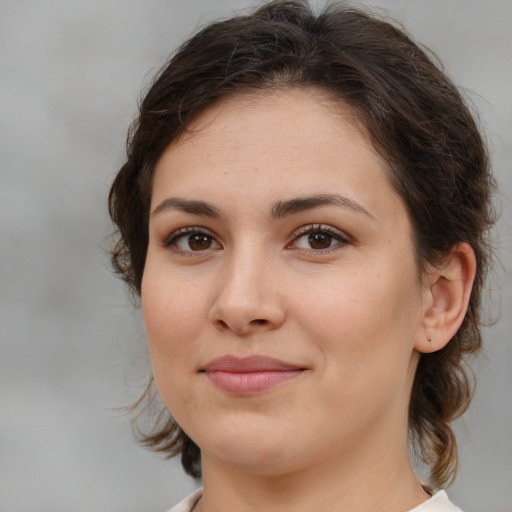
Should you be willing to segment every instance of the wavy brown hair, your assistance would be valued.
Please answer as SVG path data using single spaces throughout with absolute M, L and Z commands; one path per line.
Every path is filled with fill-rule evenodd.
M 406 204 L 413 225 L 419 272 L 424 272 L 427 264 L 437 265 L 456 243 L 467 242 L 476 255 L 477 272 L 466 316 L 456 335 L 441 351 L 421 356 L 414 381 L 409 408 L 409 428 L 411 440 L 419 455 L 430 467 L 432 483 L 437 486 L 447 485 L 455 476 L 457 465 L 457 443 L 450 423 L 465 411 L 471 399 L 473 385 L 466 357 L 481 347 L 481 293 L 490 260 L 488 233 L 494 221 L 491 197 L 494 184 L 490 171 L 485 144 L 473 117 L 461 94 L 427 51 L 419 47 L 401 28 L 376 16 L 343 4 L 332 6 L 315 15 L 305 0 L 279 0 L 265 5 L 252 14 L 236 17 L 209 25 L 184 44 L 159 73 L 142 100 L 138 117 L 130 128 L 127 144 L 127 160 L 117 174 L 109 195 L 109 211 L 117 230 L 117 240 L 112 250 L 112 261 L 115 269 L 128 284 L 135 296 L 139 296 L 148 242 L 148 219 L 153 169 L 164 149 L 185 130 L 192 119 L 221 98 L 238 93 L 297 87 L 326 91 L 332 99 L 351 106 L 359 122 L 365 126 L 376 149 L 389 163 L 392 183 Z M 180 455 L 186 472 L 196 477 L 200 475 L 200 451 L 160 403 L 150 420 L 149 431 L 138 430 L 142 443 L 169 456 Z M 158 398 L 151 379 L 147 389 L 133 408 L 141 414 L 147 412 Z

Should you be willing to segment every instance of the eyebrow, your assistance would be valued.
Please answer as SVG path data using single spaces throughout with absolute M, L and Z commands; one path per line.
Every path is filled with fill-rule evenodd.
M 336 206 L 351 210 L 357 213 L 365 215 L 373 219 L 374 218 L 362 205 L 355 201 L 339 194 L 323 194 L 312 196 L 295 198 L 290 200 L 283 201 L 279 201 L 272 207 L 272 218 L 277 219 L 289 215 L 306 211 L 324 206 Z
M 207 202 L 196 200 L 190 200 L 174 197 L 170 197 L 162 201 L 153 211 L 150 215 L 156 215 L 167 210 L 178 210 L 195 215 L 211 217 L 217 218 L 221 216 L 221 212 L 215 207 Z
M 277 201 L 273 206 L 271 212 L 271 218 L 276 219 L 325 206 L 335 206 L 344 208 L 367 216 L 372 219 L 375 219 L 364 207 L 357 202 L 344 196 L 337 194 L 321 194 L 319 195 L 295 198 L 284 201 Z M 171 210 L 179 210 L 189 214 L 217 218 L 221 218 L 221 212 L 219 209 L 207 202 L 198 200 L 191 200 L 175 197 L 165 198 L 152 212 L 151 215 L 156 215 L 164 211 Z

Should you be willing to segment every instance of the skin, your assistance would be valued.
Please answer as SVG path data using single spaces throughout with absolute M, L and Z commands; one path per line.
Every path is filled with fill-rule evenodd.
M 388 165 L 377 153 L 347 107 L 333 103 L 317 91 L 294 89 L 262 95 L 246 95 L 227 98 L 200 115 L 180 138 L 172 142 L 156 165 L 152 193 L 148 249 L 141 296 L 153 372 L 162 399 L 178 423 L 202 450 L 204 494 L 197 511 L 311 511 L 407 511 L 428 498 L 410 467 L 407 437 L 407 407 L 420 351 L 439 350 L 456 329 L 469 292 L 451 283 L 472 279 L 465 247 L 455 252 L 445 272 L 424 280 L 418 275 L 410 221 L 403 202 L 390 183 Z M 262 392 L 249 395 L 234 395 L 216 388 L 201 370 L 210 360 L 227 355 L 242 357 L 258 354 L 273 357 L 306 369 L 299 376 Z M 285 201 L 337 194 L 335 203 L 280 209 Z M 460 309 L 446 316 L 447 309 Z

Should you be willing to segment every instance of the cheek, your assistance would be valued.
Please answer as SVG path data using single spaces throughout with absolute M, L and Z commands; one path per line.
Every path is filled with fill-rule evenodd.
M 304 324 L 309 329 L 311 338 L 316 340 L 325 357 L 327 363 L 332 362 L 341 366 L 344 374 L 369 375 L 369 367 L 388 367 L 405 366 L 410 358 L 419 321 L 419 304 L 417 298 L 417 282 L 414 268 L 405 267 L 401 273 L 391 270 L 354 272 L 347 276 L 326 281 L 326 286 L 316 290 L 329 290 L 322 293 L 310 291 L 307 301 L 303 302 L 300 315 L 306 320 Z
M 166 262 L 166 255 L 150 248 L 147 258 L 141 286 L 141 302 L 149 343 L 160 343 L 166 339 L 178 342 L 187 338 L 188 331 L 196 329 L 201 323 L 199 319 L 205 316 L 208 289 L 203 280 L 193 275 L 188 275 Z
M 142 308 L 153 373 L 158 387 L 165 396 L 165 389 L 174 389 L 184 372 L 193 370 L 197 348 L 195 342 L 204 326 L 207 313 L 206 301 L 197 293 L 200 289 L 194 282 L 182 283 L 178 280 L 162 278 L 163 272 L 153 273 L 149 267 L 144 276 L 141 293 Z
M 194 397 L 191 392 L 192 391 L 182 384 L 189 381 L 193 367 L 194 353 L 193 344 L 189 343 L 193 336 L 196 328 L 191 321 L 190 311 L 186 311 L 186 305 L 180 301 L 168 302 L 164 296 L 154 293 L 144 295 L 142 304 L 152 372 L 160 397 L 175 419 L 180 420 L 183 413 L 183 404 L 191 404 Z
M 385 279 L 366 273 L 364 278 L 356 275 L 346 279 L 335 287 L 331 285 L 332 294 L 318 294 L 310 296 L 310 308 L 304 308 L 303 316 L 307 318 L 308 338 L 313 340 L 322 356 L 323 371 L 319 374 L 324 392 L 321 399 L 329 410 L 350 411 L 340 416 L 348 431 L 355 431 L 363 425 L 371 425 L 380 417 L 386 415 L 389 410 L 402 410 L 408 400 L 411 359 L 418 319 L 418 305 L 415 299 L 414 278 L 404 287 L 389 276 Z M 320 397 L 314 395 L 309 406 L 314 407 Z

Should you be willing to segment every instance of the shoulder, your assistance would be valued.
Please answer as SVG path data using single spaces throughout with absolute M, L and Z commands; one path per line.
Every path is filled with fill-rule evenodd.
M 168 512 L 191 512 L 194 507 L 202 496 L 202 489 L 195 490 L 195 492 L 188 496 L 179 503 L 170 509 Z
M 410 512 L 463 512 L 459 508 L 452 504 L 447 495 L 445 491 L 440 490 L 435 492 L 430 499 L 411 510 Z

